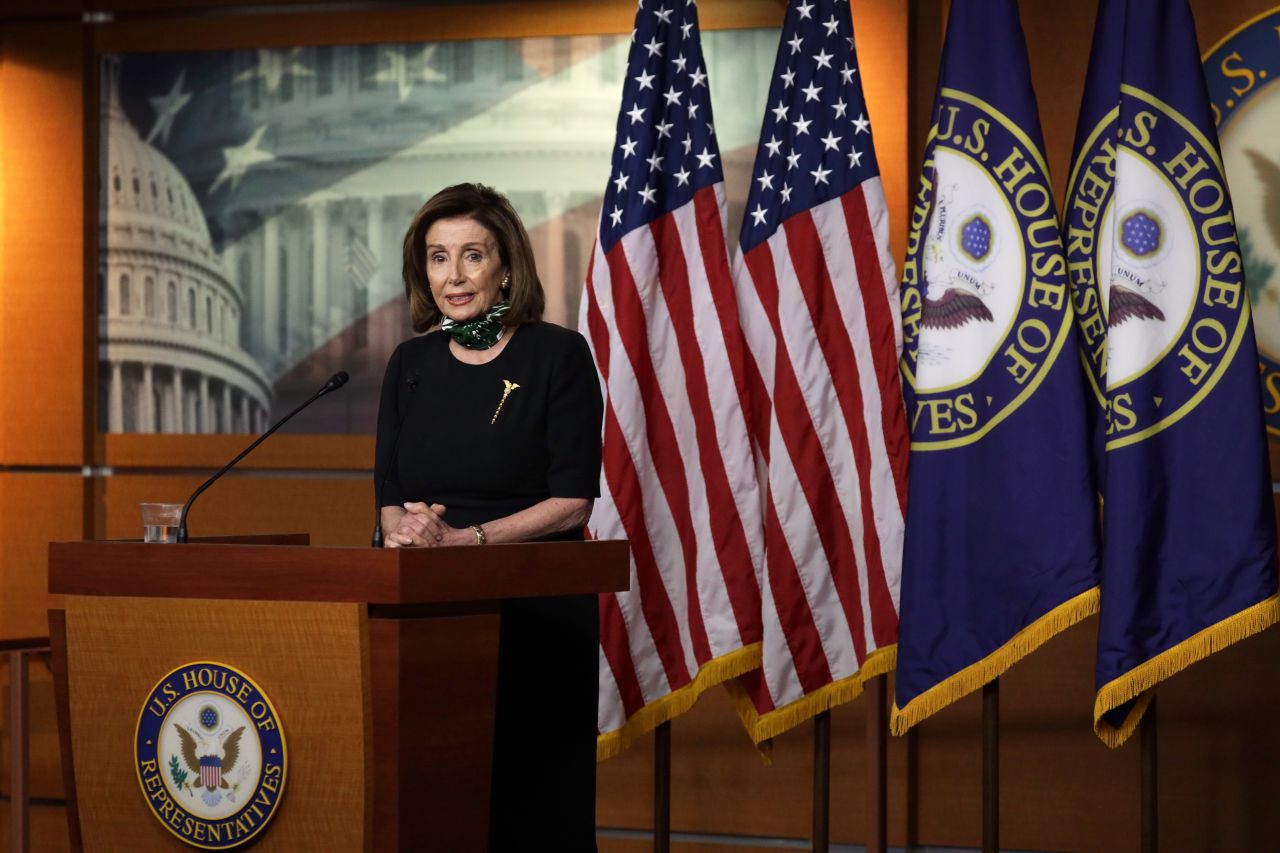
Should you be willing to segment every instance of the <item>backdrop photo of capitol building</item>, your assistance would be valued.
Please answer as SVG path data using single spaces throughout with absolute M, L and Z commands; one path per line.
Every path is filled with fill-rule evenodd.
M 611 35 L 471 41 L 133 54 L 106 57 L 102 66 L 99 249 L 99 429 L 113 433 L 219 433 L 259 431 L 299 403 L 336 370 L 347 370 L 353 381 L 343 395 L 303 413 L 290 428 L 311 433 L 372 433 L 382 372 L 393 348 L 411 334 L 401 276 L 403 234 L 416 211 L 432 193 L 454 182 L 481 181 L 507 193 L 530 231 L 547 300 L 546 320 L 573 327 L 609 169 L 628 39 Z M 708 73 L 713 81 L 715 130 L 731 182 L 729 238 L 737 234 L 775 45 L 768 29 L 705 33 Z

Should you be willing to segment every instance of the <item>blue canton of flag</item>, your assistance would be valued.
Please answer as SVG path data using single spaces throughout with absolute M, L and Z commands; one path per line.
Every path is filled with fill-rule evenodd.
M 617 130 L 617 144 L 612 160 L 610 183 L 604 197 L 600 233 L 601 247 L 607 252 L 625 234 L 689 202 L 698 189 L 723 182 L 723 174 L 716 140 L 705 64 L 697 31 L 696 6 L 674 0 L 647 10 L 642 0 L 632 39 Z
M 803 3 L 790 7 L 771 88 L 740 239 L 744 253 L 770 237 L 786 218 L 839 196 L 879 173 L 862 86 L 856 82 L 857 64 L 847 2 Z

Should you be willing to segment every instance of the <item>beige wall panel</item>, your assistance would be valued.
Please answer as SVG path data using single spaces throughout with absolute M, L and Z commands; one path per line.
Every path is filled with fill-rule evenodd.
M 76 24 L 6 25 L 0 56 L 0 125 L 4 129 L 0 152 L 0 404 L 0 464 L 81 464 L 83 457 L 83 424 L 87 397 L 84 384 L 83 166 L 82 27 Z
M 190 511 L 188 525 L 191 536 L 308 532 L 314 545 L 364 545 L 370 541 L 373 519 L 373 490 L 371 478 L 347 479 L 263 477 L 249 476 L 226 476 L 201 496 Z M 141 538 L 140 501 L 182 502 L 204 480 L 205 476 L 119 475 L 100 480 L 97 507 L 100 539 Z
M 84 510 L 86 484 L 79 471 L 63 474 L 0 472 L 0 638 L 41 637 L 48 633 L 46 610 L 59 605 L 58 598 L 47 595 L 47 543 L 52 540 L 84 538 Z
M 255 850 L 360 850 L 364 845 L 370 765 L 366 753 L 367 701 L 367 632 L 361 605 L 68 596 L 66 626 L 72 736 L 76 759 L 77 801 L 86 850 L 173 850 L 177 842 L 148 809 L 138 780 L 133 748 L 136 722 L 157 682 L 169 671 L 192 661 L 213 660 L 244 672 L 262 688 L 278 713 L 287 748 L 287 767 L 281 802 Z

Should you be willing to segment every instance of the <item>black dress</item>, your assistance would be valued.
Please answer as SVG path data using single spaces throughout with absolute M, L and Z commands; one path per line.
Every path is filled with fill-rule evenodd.
M 482 524 L 529 507 L 549 497 L 592 498 L 599 496 L 602 405 L 598 376 L 583 336 L 547 322 L 522 325 L 495 359 L 479 366 L 462 363 L 450 353 L 448 336 L 438 331 L 403 342 L 393 353 L 384 380 L 378 420 L 375 483 L 382 483 L 382 506 L 396 506 L 412 500 L 446 505 L 444 520 L 455 527 Z M 595 749 L 598 682 L 598 611 L 594 595 L 512 601 L 502 607 L 489 848 L 498 851 L 544 848 L 570 851 L 595 849 Z M 581 528 L 551 538 L 582 539 Z M 392 446 L 401 423 L 398 448 Z

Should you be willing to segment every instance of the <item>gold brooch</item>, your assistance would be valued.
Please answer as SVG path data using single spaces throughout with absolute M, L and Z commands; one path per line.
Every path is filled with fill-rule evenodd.
M 506 379 L 503 379 L 504 389 L 501 400 L 491 419 L 491 426 L 495 423 L 497 418 L 510 394 L 521 386 Z

